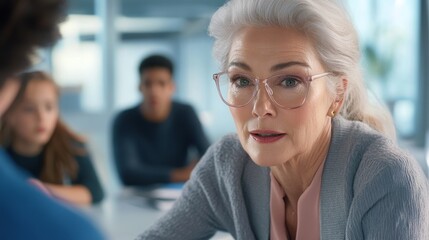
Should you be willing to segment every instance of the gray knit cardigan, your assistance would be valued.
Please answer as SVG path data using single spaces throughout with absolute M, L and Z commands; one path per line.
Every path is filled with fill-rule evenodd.
M 341 117 L 333 118 L 332 137 L 323 171 L 320 200 L 320 239 L 325 240 L 347 239 L 351 240 L 368 239 L 429 240 L 429 199 L 428 182 L 417 162 L 405 154 L 392 142 L 362 123 L 345 120 Z M 228 231 L 235 239 L 244 240 L 261 239 L 268 240 L 270 233 L 270 185 L 269 168 L 257 166 L 242 148 L 236 135 L 229 135 L 211 147 L 193 172 L 190 180 L 186 185 L 182 195 L 171 210 L 140 236 L 136 239 L 208 239 L 217 231 Z

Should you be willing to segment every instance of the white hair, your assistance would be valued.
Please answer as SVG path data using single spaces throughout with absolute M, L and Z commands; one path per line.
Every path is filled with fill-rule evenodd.
M 252 26 L 276 26 L 295 29 L 305 34 L 313 44 L 320 61 L 327 70 L 338 76 L 342 76 L 348 80 L 347 90 L 344 94 L 344 100 L 342 108 L 339 114 L 347 119 L 363 122 L 390 138 L 395 140 L 395 129 L 391 115 L 385 106 L 378 101 L 370 101 L 368 96 L 360 66 L 360 54 L 357 34 L 344 7 L 338 2 L 334 0 L 231 0 L 216 11 L 211 20 L 208 33 L 215 39 L 213 51 L 215 56 L 221 63 L 221 67 L 225 70 L 227 66 L 230 49 L 235 34 L 245 27 Z M 338 94 L 339 85 L 343 83 L 339 77 L 330 77 L 329 91 L 334 95 Z

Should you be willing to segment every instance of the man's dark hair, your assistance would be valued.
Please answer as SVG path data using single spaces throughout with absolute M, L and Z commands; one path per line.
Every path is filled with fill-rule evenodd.
M 171 60 L 164 56 L 160 55 L 152 55 L 142 60 L 139 66 L 139 72 L 140 76 L 142 74 L 144 70 L 148 69 L 159 68 L 164 68 L 168 70 L 172 76 L 173 74 L 173 65 L 171 61 Z
M 58 24 L 64 20 L 66 15 L 66 11 L 65 0 L 0 0 L 0 86 L 2 86 L 5 80 L 23 70 L 31 65 L 31 59 L 34 55 L 37 47 L 48 47 L 53 45 L 60 36 Z

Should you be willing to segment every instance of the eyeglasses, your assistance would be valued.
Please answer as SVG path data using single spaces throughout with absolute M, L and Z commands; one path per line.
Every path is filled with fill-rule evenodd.
M 260 84 L 263 84 L 271 100 L 280 107 L 286 109 L 293 109 L 301 107 L 305 102 L 309 91 L 310 83 L 315 80 L 326 76 L 332 74 L 331 72 L 327 72 L 310 76 L 303 73 L 297 73 L 291 74 L 287 73 L 283 74 L 275 75 L 265 79 L 258 79 L 248 74 L 244 74 L 240 72 L 222 72 L 214 74 L 213 78 L 215 82 L 220 96 L 224 103 L 232 107 L 240 108 L 250 103 L 256 96 L 260 88 Z

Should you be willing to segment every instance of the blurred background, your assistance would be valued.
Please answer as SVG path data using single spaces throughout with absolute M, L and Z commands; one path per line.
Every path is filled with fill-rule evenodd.
M 140 101 L 137 66 L 142 58 L 153 53 L 161 53 L 171 58 L 176 66 L 175 79 L 177 87 L 175 98 L 192 104 L 199 116 L 211 141 L 215 141 L 225 134 L 234 131 L 233 121 L 226 106 L 219 99 L 211 75 L 219 70 L 217 62 L 213 59 L 211 49 L 213 41 L 207 36 L 207 28 L 211 16 L 216 9 L 225 3 L 225 0 L 69 0 L 68 20 L 61 25 L 63 38 L 53 49 L 42 49 L 37 68 L 51 72 L 62 89 L 61 107 L 64 120 L 77 131 L 86 136 L 100 177 L 107 193 L 114 193 L 119 185 L 112 165 L 110 139 L 112 119 L 118 111 L 136 104 Z M 372 95 L 386 103 L 393 115 L 397 130 L 399 143 L 417 158 L 427 174 L 427 154 L 429 117 L 429 33 L 427 0 L 363 0 L 359 1 L 344 0 L 360 37 L 362 56 L 362 64 L 368 86 Z

